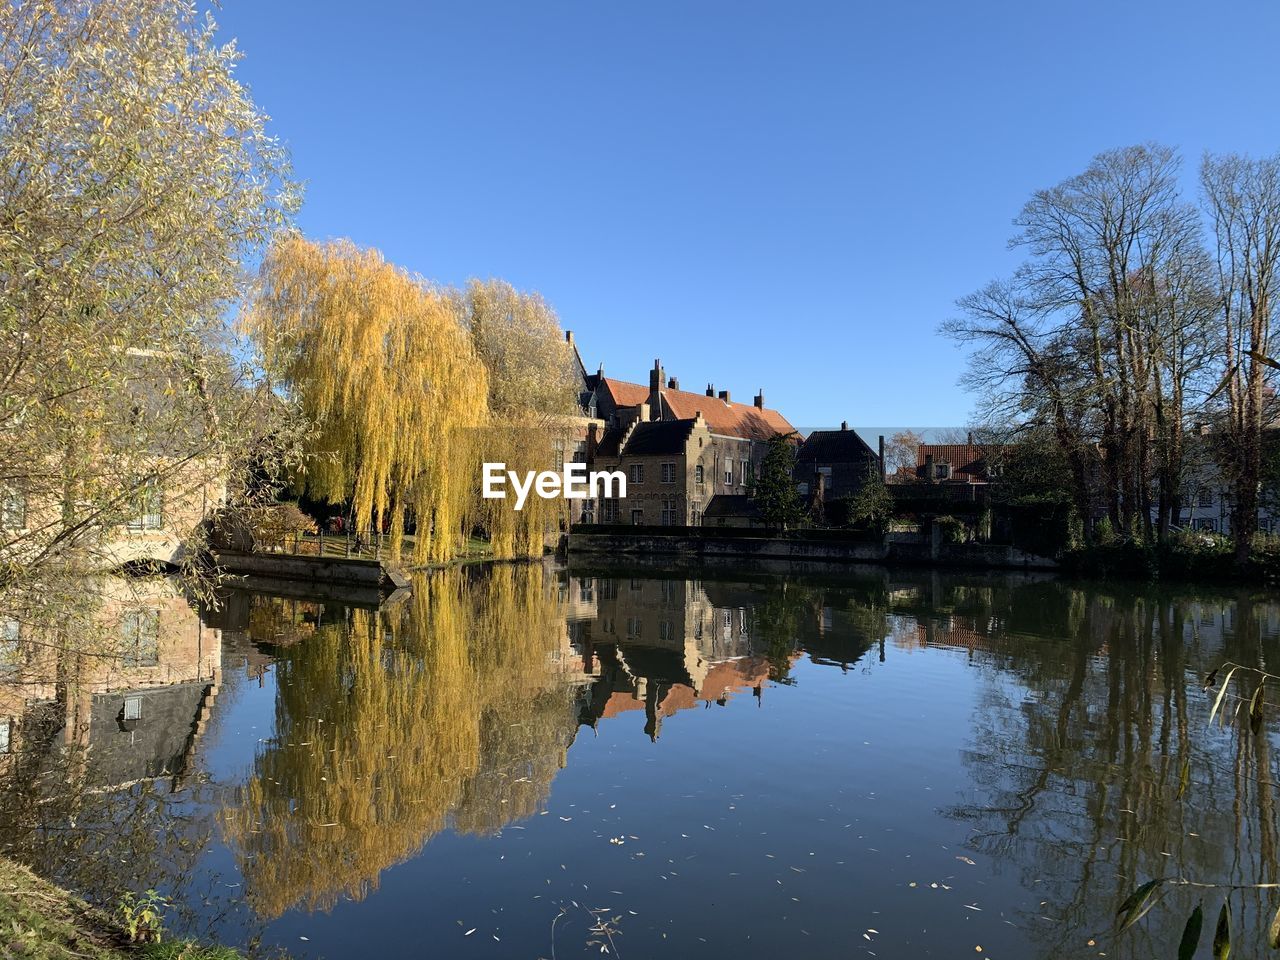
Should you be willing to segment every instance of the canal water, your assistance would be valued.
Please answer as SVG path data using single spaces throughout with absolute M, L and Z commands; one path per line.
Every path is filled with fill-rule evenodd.
M 1118 587 L 1029 578 L 873 571 L 785 574 L 697 570 L 680 572 L 538 566 L 467 567 L 424 576 L 385 605 L 237 591 L 201 610 L 164 585 L 134 601 L 155 617 L 125 611 L 138 654 L 70 695 L 56 677 L 3 695 L 12 719 L 0 806 L 2 851 L 104 904 L 152 887 L 168 898 L 169 931 L 217 939 L 265 955 L 324 958 L 825 957 L 1173 958 L 1187 915 L 1204 905 L 1204 957 L 1222 903 L 1227 902 L 1236 956 L 1260 956 L 1280 892 L 1174 885 L 1140 922 L 1118 934 L 1114 917 L 1128 893 L 1151 878 L 1245 885 L 1280 881 L 1270 687 L 1263 690 L 1252 731 L 1246 701 L 1258 684 L 1238 672 L 1220 710 L 1227 723 L 1209 723 L 1216 692 L 1202 678 L 1226 660 L 1280 672 L 1280 603 L 1255 593 Z

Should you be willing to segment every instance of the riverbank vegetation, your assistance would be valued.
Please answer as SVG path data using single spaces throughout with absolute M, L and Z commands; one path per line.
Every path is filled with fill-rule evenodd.
M 1276 415 L 1273 317 L 1280 260 L 1280 157 L 1205 156 L 1199 170 L 1199 194 L 1193 198 L 1183 193 L 1180 156 L 1168 146 L 1147 144 L 1100 153 L 1083 173 L 1034 194 L 1017 217 L 1011 246 L 1027 255 L 1015 273 L 959 300 L 959 313 L 943 330 L 974 350 L 967 383 L 980 395 L 992 442 L 1020 444 L 1059 465 L 1053 485 L 1062 491 L 1073 515 L 1072 547 L 1093 549 L 1111 536 L 1141 549 L 1169 543 L 1185 504 L 1216 476 L 1229 495 L 1233 564 L 1243 573 L 1251 564 L 1262 480 L 1267 472 L 1264 439 Z
M 238 960 L 240 953 L 221 947 L 206 947 L 192 941 L 159 939 L 143 942 L 131 937 L 119 919 L 89 905 L 72 894 L 39 878 L 28 869 L 8 859 L 0 858 L 0 927 L 4 940 L 3 955 L 30 960 L 210 960 Z

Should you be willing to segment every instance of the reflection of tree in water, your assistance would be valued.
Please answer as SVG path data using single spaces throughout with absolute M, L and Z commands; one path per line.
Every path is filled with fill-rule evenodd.
M 1046 958 L 1079 954 L 1091 937 L 1112 957 L 1174 956 L 1184 920 L 1202 898 L 1211 924 L 1222 896 L 1216 892 L 1176 888 L 1142 925 L 1111 941 L 1115 911 L 1138 884 L 1159 876 L 1247 884 L 1277 880 L 1274 767 L 1269 736 L 1209 729 L 1209 700 L 1200 690 L 1200 675 L 1223 658 L 1274 668 L 1280 648 L 1276 632 L 1261 628 L 1265 610 L 1243 596 L 1222 607 L 1229 617 L 1204 617 L 1199 604 L 1155 594 L 1099 593 L 1053 583 L 996 595 L 981 616 L 951 615 L 940 636 L 964 634 L 979 663 L 988 668 L 966 759 L 975 790 L 974 801 L 951 812 L 973 823 L 972 848 L 1018 868 L 1039 906 L 1027 910 L 1023 922 Z M 1263 953 L 1267 921 L 1276 904 L 1265 892 L 1241 891 L 1232 895 L 1236 955 Z
M 564 629 L 554 592 L 545 588 L 542 567 L 496 567 L 477 577 L 459 569 L 430 575 L 417 584 L 412 599 L 388 614 L 350 609 L 340 620 L 321 622 L 307 643 L 282 651 L 277 667 L 276 737 L 257 758 L 253 775 L 222 817 L 246 878 L 249 898 L 258 912 L 273 917 L 295 905 L 327 910 L 343 895 L 359 899 L 376 886 L 380 871 L 413 855 L 453 817 L 457 828 L 487 833 L 539 808 L 575 731 L 574 689 L 557 670 L 555 657 Z

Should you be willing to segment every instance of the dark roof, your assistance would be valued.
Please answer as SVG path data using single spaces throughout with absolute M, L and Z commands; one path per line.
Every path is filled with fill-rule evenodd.
M 811 432 L 801 446 L 797 454 L 798 461 L 821 461 L 825 463 L 860 462 L 870 459 L 876 459 L 877 455 L 854 430 L 842 429 L 840 430 L 819 430 Z
M 604 430 L 595 452 L 597 457 L 612 457 L 619 455 L 620 444 L 624 430 L 618 427 L 611 427 Z
M 757 518 L 761 516 L 757 501 L 745 494 L 717 494 L 711 498 L 704 512 L 704 517 L 713 519 L 722 517 Z
M 624 451 L 625 455 L 674 455 L 682 453 L 695 423 L 694 419 L 637 423 L 626 443 Z

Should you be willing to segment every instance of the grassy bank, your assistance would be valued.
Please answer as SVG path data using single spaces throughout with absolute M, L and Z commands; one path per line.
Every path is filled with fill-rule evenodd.
M 200 960 L 239 960 L 240 954 L 226 948 L 201 946 L 188 941 L 174 939 L 150 944 L 131 944 L 123 928 L 105 913 L 90 906 L 69 892 L 42 880 L 25 867 L 0 857 L 0 958 L 22 958 L 26 960 Z
M 1259 535 L 1254 538 L 1250 564 L 1242 571 L 1235 566 L 1233 545 L 1229 538 L 1214 533 L 1180 532 L 1164 544 L 1143 544 L 1120 540 L 1066 552 L 1059 558 L 1064 572 L 1078 576 L 1101 579 L 1123 579 L 1263 585 L 1280 584 L 1280 535 Z

